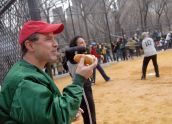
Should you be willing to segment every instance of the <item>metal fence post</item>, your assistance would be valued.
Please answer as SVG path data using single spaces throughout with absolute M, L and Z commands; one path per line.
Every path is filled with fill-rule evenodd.
M 112 43 L 111 37 L 109 24 L 107 14 L 105 2 L 105 0 L 103 0 L 104 9 L 105 13 L 105 15 L 107 26 L 108 33 L 109 37 L 109 42 L 110 40 L 112 54 L 113 54 Z
M 41 20 L 40 10 L 39 9 L 38 4 L 38 0 L 27 0 L 29 9 L 29 12 L 32 20 Z

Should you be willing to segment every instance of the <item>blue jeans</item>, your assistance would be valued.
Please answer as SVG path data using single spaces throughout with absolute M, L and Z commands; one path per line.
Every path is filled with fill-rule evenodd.
M 119 49 L 117 49 L 117 61 L 119 61 L 119 57 L 122 61 L 122 51 Z

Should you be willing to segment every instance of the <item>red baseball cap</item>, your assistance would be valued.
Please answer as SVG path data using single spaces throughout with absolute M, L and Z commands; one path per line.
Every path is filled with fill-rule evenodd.
M 20 29 L 19 40 L 20 45 L 30 36 L 35 33 L 42 33 L 44 34 L 54 32 L 52 33 L 57 34 L 63 31 L 64 27 L 65 26 L 61 23 L 57 24 L 50 24 L 46 22 L 42 21 L 35 21 L 31 20 L 25 23 L 24 24 L 21 30 Z

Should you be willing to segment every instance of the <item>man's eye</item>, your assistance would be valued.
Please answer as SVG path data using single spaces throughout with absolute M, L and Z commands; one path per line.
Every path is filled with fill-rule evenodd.
M 51 38 L 46 38 L 47 41 L 54 40 Z
M 46 40 L 51 40 L 51 38 L 46 38 Z

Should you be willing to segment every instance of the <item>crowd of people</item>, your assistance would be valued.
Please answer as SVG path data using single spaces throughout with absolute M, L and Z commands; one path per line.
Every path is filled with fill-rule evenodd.
M 98 59 L 100 64 L 106 63 L 113 62 L 125 61 L 130 59 L 134 59 L 134 57 L 138 57 L 142 55 L 143 55 L 143 53 L 142 48 L 141 50 L 143 37 L 142 35 L 133 34 L 135 35 L 132 37 L 131 38 L 126 36 L 127 35 L 117 37 L 115 41 L 110 44 L 106 43 L 101 43 L 93 41 L 88 46 L 87 44 L 88 52 L 91 54 L 95 55 Z M 172 48 L 172 32 L 167 33 L 167 35 L 159 35 L 155 37 L 153 33 L 149 35 L 152 37 L 154 41 L 156 50 L 158 51 L 162 50 L 166 50 Z M 61 60 L 56 62 L 52 67 L 54 74 L 54 75 L 59 74 L 59 75 L 61 74 L 68 73 L 68 68 L 66 64 L 66 57 L 64 52 L 62 50 L 61 53 Z

